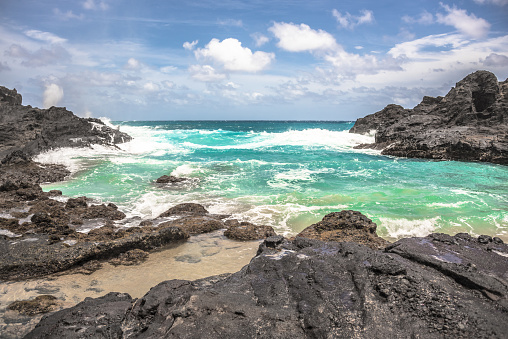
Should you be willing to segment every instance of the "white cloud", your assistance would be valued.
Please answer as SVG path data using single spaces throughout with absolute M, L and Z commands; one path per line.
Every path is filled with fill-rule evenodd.
M 405 16 L 401 19 L 406 23 L 412 24 L 415 23 L 426 25 L 429 25 L 434 23 L 434 16 L 430 13 L 426 11 L 423 11 L 418 18 L 414 18 L 409 16 Z
M 136 70 L 141 68 L 142 66 L 141 62 L 138 60 L 134 58 L 129 58 L 127 62 L 124 67 L 124 68 L 132 70 Z
M 62 88 L 56 84 L 52 83 L 47 85 L 45 90 L 43 94 L 43 108 L 48 108 L 52 106 L 56 106 L 61 100 L 63 97 L 64 93 Z
M 174 66 L 163 66 L 165 67 L 161 67 L 160 70 L 163 73 L 171 73 L 177 70 L 178 68 Z
M 329 33 L 320 29 L 316 30 L 311 29 L 308 25 L 302 23 L 299 25 L 291 23 L 279 23 L 275 22 L 269 29 L 279 41 L 276 45 L 285 50 L 293 52 L 314 51 L 327 51 L 339 49 L 340 47 L 333 36 Z
M 29 37 L 38 40 L 51 43 L 52 44 L 61 44 L 66 42 L 67 40 L 63 38 L 61 38 L 53 34 L 48 32 L 44 32 L 37 30 L 29 30 L 24 33 Z
M 441 3 L 441 5 L 447 13 L 446 16 L 440 13 L 436 14 L 437 22 L 443 24 L 455 27 L 458 30 L 462 33 L 472 38 L 477 39 L 485 37 L 488 33 L 490 28 L 490 24 L 482 18 L 478 18 L 473 14 L 468 15 L 466 10 L 456 8 L 455 5 L 453 8 L 445 4 Z
M 154 92 L 159 90 L 159 86 L 156 84 L 150 81 L 143 85 L 143 89 L 150 92 Z
M 266 36 L 260 33 L 253 33 L 255 34 L 251 34 L 251 36 L 254 40 L 257 48 L 269 42 L 270 39 Z
M 209 65 L 193 65 L 189 67 L 189 72 L 193 79 L 205 82 L 215 82 L 220 81 L 226 78 L 226 74 L 217 73 L 213 67 Z
M 70 56 L 66 49 L 65 49 L 59 45 L 52 45 L 50 49 L 42 48 L 36 51 L 32 52 L 28 50 L 24 47 L 20 45 L 16 44 L 12 44 L 4 53 L 5 56 L 12 57 L 17 59 L 21 59 L 21 65 L 28 67 L 37 67 L 48 66 L 46 65 L 61 63 L 70 59 Z
M 59 19 L 68 20 L 82 20 L 84 19 L 84 15 L 82 14 L 79 15 L 75 14 L 70 10 L 66 11 L 68 12 L 63 12 L 58 9 L 59 8 L 54 8 L 53 11 L 54 15 L 56 15 Z
M 489 3 L 501 6 L 507 5 L 508 4 L 508 0 L 473 0 L 477 3 L 480 4 L 484 4 Z
M 84 9 L 91 10 L 102 10 L 104 11 L 108 9 L 109 7 L 107 3 L 103 1 L 96 3 L 95 0 L 86 0 L 86 1 L 82 3 Z
M 418 59 L 426 55 L 422 52 L 429 47 L 438 47 L 441 49 L 445 48 L 450 49 L 455 49 L 465 45 L 469 42 L 459 35 L 439 34 L 441 35 L 432 35 L 395 45 L 395 46 L 387 53 L 395 58 L 404 56 L 410 58 Z
M 347 11 L 344 15 L 335 9 L 331 12 L 336 19 L 340 26 L 344 27 L 342 28 L 352 29 L 358 25 L 370 23 L 374 22 L 374 16 L 372 11 L 368 10 L 360 10 L 361 15 L 357 16 L 352 15 L 349 13 Z
M 268 53 L 259 51 L 253 52 L 248 48 L 242 47 L 241 42 L 236 39 L 230 38 L 221 41 L 213 39 L 202 49 L 198 49 L 195 51 L 195 55 L 198 60 L 210 61 L 227 71 L 234 71 L 257 72 L 267 68 L 275 57 L 274 53 Z
M 196 45 L 197 45 L 198 41 L 199 40 L 195 40 L 191 42 L 184 42 L 183 47 L 184 49 L 189 50 L 193 50 Z
M 243 23 L 242 20 L 228 19 L 224 19 L 226 20 L 218 20 L 218 24 L 224 26 L 242 27 L 243 27 Z
M 482 64 L 486 66 L 494 67 L 498 66 L 503 67 L 507 67 L 508 65 L 508 56 L 494 53 L 489 54 L 484 60 L 481 60 Z

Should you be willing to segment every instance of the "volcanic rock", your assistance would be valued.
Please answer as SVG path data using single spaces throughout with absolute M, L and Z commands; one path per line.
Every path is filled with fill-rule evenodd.
M 327 215 L 319 222 L 308 227 L 296 236 L 321 240 L 323 241 L 354 242 L 368 246 L 374 249 L 382 249 L 389 244 L 387 241 L 377 236 L 376 231 L 377 225 L 368 218 L 359 212 L 350 210 L 344 210 L 340 212 L 334 212 Z
M 508 258 L 508 245 L 491 241 L 485 244 L 474 238 L 458 235 L 453 237 L 437 234 L 422 238 L 405 239 L 395 243 L 384 253 L 366 246 L 349 242 L 328 242 L 298 237 L 293 242 L 280 237 L 270 237 L 260 247 L 259 254 L 239 272 L 192 281 L 174 280 L 163 282 L 152 288 L 142 299 L 134 300 L 123 294 L 111 294 L 97 299 L 89 298 L 75 307 L 57 312 L 43 319 L 26 338 L 72 337 L 78 333 L 96 338 L 366 338 L 504 338 L 508 330 L 507 276 Z
M 371 145 L 360 145 L 359 148 L 370 148 L 383 149 L 381 154 L 415 158 L 424 158 L 444 160 L 456 160 L 489 162 L 508 165 L 508 80 L 499 83 L 494 74 L 487 71 L 478 71 L 469 75 L 459 82 L 448 93 L 445 97 L 424 97 L 421 103 L 412 109 L 406 109 L 397 105 L 390 105 L 378 112 L 357 120 L 350 132 L 365 134 L 375 130 L 375 143 Z
M 175 183 L 183 182 L 188 180 L 187 178 L 183 178 L 170 175 L 171 176 L 165 175 L 163 175 L 156 180 L 156 183 L 162 184 Z
M 249 222 L 239 222 L 236 219 L 226 220 L 225 225 L 228 227 L 226 231 L 224 231 L 224 235 L 228 238 L 235 240 L 245 241 L 265 239 L 276 234 L 274 230 L 271 226 L 263 225 L 256 225 Z
M 4 158 L 14 151 L 21 151 L 28 155 L 32 156 L 49 149 L 61 147 L 80 147 L 98 144 L 113 145 L 119 143 L 130 141 L 132 138 L 126 134 L 107 126 L 98 119 L 86 119 L 77 117 L 71 112 L 61 107 L 52 107 L 48 109 L 40 109 L 22 105 L 22 96 L 15 91 L 0 86 L 0 159 Z
M 183 203 L 172 207 L 165 212 L 160 215 L 159 218 L 163 217 L 167 217 L 175 215 L 206 215 L 210 213 L 202 206 L 202 205 L 194 203 Z
M 46 313 L 54 311 L 59 305 L 58 299 L 51 295 L 40 295 L 35 298 L 31 300 L 16 301 L 10 304 L 8 307 L 9 310 L 14 310 L 19 312 L 22 314 L 31 316 L 42 313 Z

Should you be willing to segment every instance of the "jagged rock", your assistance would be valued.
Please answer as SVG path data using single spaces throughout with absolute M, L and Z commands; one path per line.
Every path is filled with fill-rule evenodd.
M 356 211 L 348 210 L 344 210 L 340 212 L 334 212 L 327 215 L 319 222 L 308 227 L 296 236 L 321 240 L 323 241 L 354 242 L 366 245 L 374 249 L 382 249 L 389 244 L 387 241 L 377 236 L 376 231 L 377 225 L 361 213 Z
M 424 97 L 422 102 L 412 109 L 406 109 L 396 105 L 390 105 L 378 112 L 357 120 L 350 132 L 364 134 L 376 129 L 375 144 L 358 146 L 362 148 L 370 148 L 383 149 L 382 154 L 414 158 L 423 158 L 447 160 L 482 161 L 508 165 L 508 80 L 499 83 L 494 74 L 487 71 L 478 71 L 469 75 L 455 85 L 445 97 Z
M 32 316 L 38 314 L 51 312 L 57 309 L 60 304 L 57 298 L 51 295 L 41 295 L 31 300 L 16 301 L 12 303 L 8 306 L 8 309 L 11 310 L 17 311 L 22 314 Z
M 225 225 L 228 227 L 226 231 L 224 231 L 224 235 L 230 239 L 244 241 L 265 239 L 276 234 L 274 230 L 271 226 L 263 225 L 256 225 L 249 222 L 239 222 L 236 219 L 226 220 Z
M 0 86 L 0 160 L 15 151 L 22 151 L 29 156 L 32 156 L 46 150 L 59 147 L 77 147 L 88 146 L 92 144 L 106 144 L 110 145 L 130 141 L 132 138 L 126 134 L 107 126 L 98 119 L 85 119 L 77 117 L 71 112 L 61 107 L 52 107 L 48 109 L 41 109 L 21 105 L 21 97 L 16 90 L 10 90 Z
M 352 338 L 504 338 L 508 330 L 508 308 L 506 289 L 506 278 L 508 263 L 508 246 L 491 242 L 484 244 L 476 239 L 464 240 L 463 234 L 452 237 L 434 235 L 430 237 L 402 240 L 392 245 L 386 253 L 351 242 L 326 242 L 298 237 L 293 242 L 280 237 L 270 237 L 261 245 L 257 256 L 239 272 L 192 281 L 174 280 L 163 282 L 153 288 L 142 298 L 134 301 L 124 295 L 112 294 L 96 299 L 88 299 L 72 308 L 60 311 L 43 319 L 26 338 L 44 338 L 48 336 L 72 337 L 80 330 L 88 337 L 106 338 Z

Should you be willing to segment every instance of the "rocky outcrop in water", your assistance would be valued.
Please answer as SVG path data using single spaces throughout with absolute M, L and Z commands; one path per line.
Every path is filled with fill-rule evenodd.
M 462 234 L 453 237 L 441 234 L 434 234 L 424 238 L 402 239 L 380 252 L 359 244 L 347 242 L 326 242 L 298 237 L 291 242 L 279 236 L 269 238 L 261 245 L 257 256 L 239 272 L 194 281 L 174 280 L 163 282 L 153 288 L 141 299 L 133 300 L 126 294 L 112 293 L 98 299 L 87 299 L 75 307 L 57 312 L 43 319 L 26 338 L 88 337 L 103 338 L 365 338 L 504 338 L 508 330 L 508 246 L 496 239 L 485 237 L 475 238 Z
M 406 109 L 397 105 L 389 105 L 380 111 L 357 120 L 350 132 L 365 134 L 376 130 L 375 144 L 363 145 L 359 147 L 382 149 L 382 154 L 414 158 L 423 158 L 445 160 L 456 160 L 489 162 L 508 165 L 508 80 L 499 83 L 494 74 L 487 71 L 478 71 L 469 75 L 455 85 L 445 97 L 424 97 L 421 103 L 412 109 Z
M 52 107 L 48 109 L 41 109 L 22 105 L 22 96 L 15 90 L 10 90 L 0 85 L 0 160 L 15 151 L 21 151 L 32 156 L 49 149 L 61 147 L 80 147 L 98 144 L 112 145 L 129 141 L 133 139 L 128 135 L 105 125 L 101 120 L 92 118 L 86 119 L 77 117 L 71 112 L 61 107 Z

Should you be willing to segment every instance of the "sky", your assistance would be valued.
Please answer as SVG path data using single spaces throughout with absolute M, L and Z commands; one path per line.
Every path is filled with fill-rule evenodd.
M 503 82 L 508 76 L 508 0 L 407 1 L 321 0 L 212 0 L 159 1 L 109 0 L 0 0 L 0 85 L 18 90 L 23 96 L 23 104 L 43 108 L 62 105 L 82 117 L 108 117 L 114 120 L 352 120 L 376 112 L 392 102 L 410 109 L 420 102 L 424 95 L 435 96 L 444 95 L 466 75 L 480 69 L 492 71 Z

